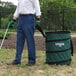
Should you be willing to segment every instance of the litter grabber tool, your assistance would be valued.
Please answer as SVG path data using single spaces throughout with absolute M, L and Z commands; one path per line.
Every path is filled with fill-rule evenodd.
M 8 24 L 4 35 L 0 46 L 0 50 L 2 48 L 4 41 L 8 31 L 9 27 L 14 27 L 15 25 L 14 26 L 15 20 L 12 19 Z

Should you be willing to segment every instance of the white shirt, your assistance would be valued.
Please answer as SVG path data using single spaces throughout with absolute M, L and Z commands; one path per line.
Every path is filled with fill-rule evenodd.
M 21 14 L 36 14 L 36 16 L 41 16 L 40 5 L 39 4 L 39 0 L 19 0 L 18 3 L 18 5 L 15 11 L 14 16 L 14 17 L 18 17 L 20 13 Z

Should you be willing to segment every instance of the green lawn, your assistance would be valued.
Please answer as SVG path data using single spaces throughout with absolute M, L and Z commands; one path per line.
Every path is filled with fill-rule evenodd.
M 27 55 L 27 51 L 24 50 L 22 58 L 22 64 L 20 65 L 13 65 L 15 66 L 11 65 L 7 65 L 6 63 L 13 60 L 15 56 L 15 50 L 11 49 L 6 50 L 4 49 L 2 50 L 1 48 L 0 53 L 0 76 L 76 76 L 76 54 L 74 54 L 74 56 L 72 58 L 72 62 L 70 66 L 64 65 L 63 66 L 57 65 L 59 66 L 54 65 L 50 65 L 44 64 L 45 62 L 45 51 L 37 51 L 36 54 L 36 58 L 37 62 L 36 65 L 32 66 L 28 66 L 26 65 L 28 61 L 27 58 L 28 58 Z

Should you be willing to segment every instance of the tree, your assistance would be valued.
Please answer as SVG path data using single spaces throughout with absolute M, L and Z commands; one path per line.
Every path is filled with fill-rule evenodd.
M 73 28 L 71 28 L 73 24 L 75 25 L 75 21 L 74 23 L 75 20 L 74 21 L 75 17 L 76 17 L 74 12 L 76 11 L 72 10 L 71 9 L 71 8 L 75 8 L 76 6 L 74 3 L 74 0 L 40 0 L 41 2 L 42 15 L 41 22 L 41 26 L 45 29 L 52 30 L 56 31 L 54 30 L 61 30 L 63 27 L 64 25 L 64 29 L 68 29 L 66 28 L 71 29 Z M 71 17 L 72 16 L 74 17 Z M 69 22 L 70 21 L 72 22 Z
M 5 17 L 14 12 L 14 11 L 16 7 L 15 5 L 10 2 L 0 2 L 0 9 L 1 11 L 0 12 L 3 12 L 1 13 L 2 17 Z
M 5 26 L 7 25 L 4 23 L 8 23 L 8 21 L 11 17 L 13 13 L 14 12 L 16 7 L 13 3 L 9 2 L 6 2 L 0 1 L 0 27 L 1 27 L 1 22 L 2 20 L 2 24 L 5 24 L 3 25 L 2 26 L 6 25 Z M 5 22 L 5 21 L 6 21 L 7 22 Z

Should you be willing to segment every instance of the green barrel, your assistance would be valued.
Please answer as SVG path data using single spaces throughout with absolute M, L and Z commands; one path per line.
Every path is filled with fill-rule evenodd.
M 62 65 L 66 65 L 64 64 L 69 65 L 71 62 L 71 36 L 69 31 L 61 31 L 57 32 L 48 32 L 44 33 L 46 34 L 46 63 L 49 64 L 53 64 Z

